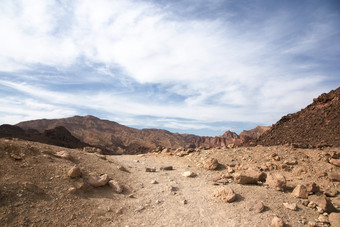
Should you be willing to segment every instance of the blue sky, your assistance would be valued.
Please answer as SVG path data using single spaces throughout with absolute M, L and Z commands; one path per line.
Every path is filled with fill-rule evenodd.
M 54 1 L 36 0 L 1 0 L 0 5 L 0 99 L 0 124 L 8 123 L 13 124 L 26 120 L 45 118 L 51 119 L 81 115 L 92 115 L 137 128 L 161 128 L 176 132 L 203 135 L 221 135 L 227 130 L 239 132 L 261 125 L 272 125 L 284 115 L 298 111 L 311 103 L 313 98 L 340 86 L 340 2 L 336 1 L 275 1 L 185 0 L 181 1 L 123 0 L 84 0 L 74 1 L 58 0 Z

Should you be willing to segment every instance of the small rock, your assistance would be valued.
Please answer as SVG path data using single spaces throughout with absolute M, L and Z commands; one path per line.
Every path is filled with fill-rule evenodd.
M 146 169 L 145 167 L 145 172 L 156 172 L 156 168 L 151 168 L 147 167 Z
M 108 175 L 106 174 L 100 175 L 100 176 L 96 174 L 93 173 L 88 176 L 88 182 L 91 186 L 96 187 L 100 187 L 106 185 L 109 181 L 110 179 Z
M 123 188 L 117 181 L 113 180 L 109 180 L 109 181 L 108 183 L 111 188 L 117 193 L 122 193 L 124 189 Z
M 276 190 L 280 191 L 284 191 L 284 190 L 286 186 L 286 180 L 284 176 L 282 174 L 278 173 L 269 173 L 266 180 L 266 184 L 270 185 L 268 186 L 275 189 Z
M 97 154 L 97 157 L 103 160 L 107 160 L 107 157 L 106 156 L 101 154 Z
M 173 166 L 163 166 L 165 167 L 161 167 L 160 170 L 166 171 L 173 170 Z
M 44 190 L 42 189 L 36 185 L 30 182 L 23 182 L 23 185 L 25 189 L 36 194 L 44 194 Z
M 122 207 L 116 210 L 116 214 L 120 215 L 123 214 L 123 208 Z
M 298 209 L 297 204 L 295 203 L 290 204 L 288 203 L 283 203 L 284 207 L 290 210 L 297 211 Z
M 308 193 L 307 188 L 303 185 L 297 185 L 293 191 L 292 193 L 295 197 L 300 198 L 307 199 L 308 197 Z
M 333 158 L 329 160 L 329 164 L 330 163 L 336 166 L 340 167 L 340 159 L 333 159 Z
M 246 207 L 248 211 L 254 211 L 255 213 L 259 213 L 263 212 L 265 208 L 264 204 L 260 201 L 256 200 L 252 200 L 248 202 L 247 201 Z
M 182 176 L 187 177 L 195 177 L 198 175 L 196 174 L 195 173 L 190 171 L 187 171 L 183 173 Z
M 331 225 L 332 226 L 336 227 L 340 226 L 340 213 L 331 213 L 329 216 L 329 221 Z
M 324 214 L 324 211 L 321 207 L 317 206 L 316 208 L 318 213 L 322 214 L 323 212 Z
M 297 160 L 286 160 L 285 159 L 284 164 L 289 165 L 294 165 L 298 164 Z
M 314 182 L 313 182 L 309 184 L 308 183 L 306 187 L 308 192 L 311 193 L 316 193 L 320 191 L 320 187 Z
M 69 152 L 65 151 L 59 151 L 55 153 L 55 156 L 61 158 L 69 160 L 72 160 L 73 158 L 70 154 Z
M 309 226 L 307 227 L 317 227 L 317 224 L 315 222 L 309 221 L 307 225 Z
M 217 199 L 222 201 L 228 203 L 234 202 L 236 199 L 236 195 L 232 189 L 228 187 L 224 187 L 219 189 L 212 195 Z
M 117 168 L 118 169 L 125 172 L 129 172 L 124 166 L 118 165 Z
M 235 183 L 242 184 L 257 184 L 257 182 L 264 179 L 264 173 L 262 172 L 251 170 L 246 170 L 248 171 L 236 173 L 234 176 L 234 179 Z
M 173 192 L 174 192 L 179 190 L 179 188 L 174 186 L 170 186 L 170 191 Z
M 68 193 L 73 194 L 75 194 L 77 190 L 75 187 L 72 187 L 68 189 Z
M 151 184 L 158 184 L 158 181 L 154 180 L 153 181 L 152 179 Z
M 145 207 L 141 205 L 136 211 L 139 212 L 143 211 L 144 209 L 145 211 Z
M 319 222 L 324 223 L 329 223 L 329 221 L 328 217 L 327 217 L 323 215 L 319 215 L 318 220 Z
M 324 196 L 322 196 L 320 197 L 315 199 L 315 203 L 322 209 L 323 209 L 323 211 L 328 213 L 337 211 L 336 209 L 333 205 L 331 201 L 331 200 Z
M 219 166 L 219 161 L 218 163 L 217 159 L 213 158 L 208 158 L 204 160 L 203 163 L 203 168 L 209 170 L 216 170 Z
M 327 190 L 323 193 L 328 197 L 335 197 L 338 193 L 338 191 L 334 190 L 329 190 L 331 189 Z
M 274 227 L 284 227 L 284 223 L 282 219 L 283 218 L 280 218 L 276 216 L 272 219 L 271 224 L 271 226 Z
M 312 208 L 316 208 L 317 204 L 315 202 L 311 201 L 310 201 L 307 206 L 307 207 Z
M 81 172 L 80 168 L 77 166 L 75 166 L 71 168 L 68 172 L 68 176 L 71 178 L 75 178 L 80 177 L 82 173 Z
M 157 200 L 155 200 L 157 201 L 154 203 L 159 204 L 163 201 Z
M 331 181 L 340 182 L 340 174 L 336 173 L 330 173 L 329 172 L 328 177 Z
M 182 202 L 185 206 L 188 202 L 187 200 L 182 200 Z

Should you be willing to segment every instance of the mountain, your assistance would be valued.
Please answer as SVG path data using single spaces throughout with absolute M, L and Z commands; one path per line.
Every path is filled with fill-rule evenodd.
M 30 129 L 23 129 L 18 126 L 9 125 L 5 124 L 0 126 L 0 138 L 5 137 L 19 138 L 21 139 L 49 144 L 53 145 L 66 147 L 71 148 L 81 148 L 88 145 L 88 144 L 82 142 L 71 134 L 64 126 L 60 126 L 40 132 L 34 129 L 28 128 Z
M 201 137 L 196 135 L 172 133 L 166 130 L 158 129 L 137 129 L 125 126 L 112 121 L 99 119 L 93 116 L 76 116 L 68 118 L 49 120 L 45 119 L 28 121 L 17 124 L 20 128 L 27 130 L 32 129 L 38 130 L 40 132 L 54 128 L 58 126 L 63 126 L 75 136 L 84 142 L 93 146 L 99 147 L 108 151 L 113 154 L 130 154 L 143 153 L 154 149 L 160 146 L 170 148 L 207 146 L 210 147 L 220 147 L 227 146 L 230 144 L 239 145 L 245 140 L 244 137 L 240 136 L 233 132 L 228 131 L 221 136 L 215 137 Z
M 156 148 L 156 147 L 161 146 L 173 148 L 184 147 L 196 136 L 192 135 L 173 133 L 165 130 L 157 129 L 141 129 L 141 130 L 125 126 L 112 121 L 102 120 L 93 116 L 76 116 L 68 118 L 48 120 L 46 119 L 23 122 L 16 125 L 24 129 L 35 129 L 41 132 L 59 126 L 63 126 L 79 139 L 91 145 L 100 147 L 113 153 L 126 153 L 130 154 L 143 153 Z
M 293 114 L 289 114 L 283 117 L 261 136 L 259 138 L 256 143 L 267 146 L 275 145 L 292 144 L 299 147 L 312 147 L 333 146 L 340 147 L 340 87 L 336 89 L 321 95 L 317 98 L 313 99 L 313 103 L 309 105 L 305 108 L 298 112 Z

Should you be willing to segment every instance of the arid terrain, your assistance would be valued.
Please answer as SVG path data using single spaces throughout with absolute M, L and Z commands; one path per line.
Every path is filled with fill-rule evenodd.
M 193 135 L 171 133 L 167 131 L 156 129 L 138 130 L 90 116 L 68 118 L 56 120 L 38 120 L 21 123 L 17 126 L 5 125 L 0 126 L 0 195 L 0 226 L 188 226 L 272 226 L 276 227 L 289 226 L 340 226 L 340 161 L 339 130 L 340 88 L 334 91 L 320 96 L 310 105 L 296 113 L 285 116 L 271 127 L 260 127 L 237 134 L 229 131 L 218 137 L 201 137 Z M 111 152 L 120 155 L 104 155 Z
M 4 226 L 269 226 L 276 215 L 288 226 L 329 226 L 329 215 L 340 208 L 339 184 L 339 148 L 309 149 L 296 149 L 288 146 L 228 148 L 163 150 L 159 152 L 137 155 L 105 156 L 76 149 L 71 149 L 15 139 L 0 139 L 0 223 Z M 231 188 L 236 195 L 235 201 L 229 203 L 222 201 L 216 193 L 223 188 Z M 278 173 L 284 176 L 286 183 L 278 188 L 268 181 L 268 176 L 273 173 Z M 306 198 L 297 198 L 292 191 L 298 184 L 305 185 L 309 192 Z M 100 174 L 107 174 L 107 178 L 115 181 L 113 186 L 106 182 L 103 186 L 90 186 L 94 183 L 91 176 L 100 181 Z M 252 178 L 255 171 L 267 174 L 267 181 L 261 177 L 252 182 L 239 177 L 240 173 Z M 249 210 L 254 199 L 263 203 L 264 210 Z M 69 171 L 73 166 L 78 166 L 82 175 L 71 178 Z M 216 158 L 219 164 L 214 171 L 205 168 L 214 168 L 214 163 L 208 158 Z M 285 206 L 292 206 L 291 210 Z M 172 170 L 167 170 L 171 166 Z

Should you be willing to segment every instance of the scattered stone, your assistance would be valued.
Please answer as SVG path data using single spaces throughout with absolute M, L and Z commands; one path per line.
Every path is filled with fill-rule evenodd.
M 232 167 L 228 166 L 227 167 L 227 171 L 229 174 L 234 173 L 234 169 Z
M 68 193 L 73 194 L 75 194 L 77 190 L 75 187 L 72 187 L 68 189 Z
M 277 217 L 276 215 L 272 220 L 271 225 L 273 227 L 284 227 L 284 223 L 282 219 L 282 218 Z
M 242 184 L 257 184 L 257 182 L 264 179 L 264 174 L 265 173 L 252 170 L 248 170 L 248 171 L 236 173 L 234 176 L 234 179 L 235 183 Z
M 315 203 L 322 209 L 323 209 L 323 211 L 328 213 L 335 212 L 337 211 L 335 207 L 333 205 L 331 201 L 331 200 L 324 196 L 322 196 L 320 197 L 315 199 Z
M 336 173 L 329 173 L 328 176 L 328 178 L 332 181 L 340 182 L 340 174 Z
M 60 151 L 56 152 L 54 156 L 65 159 L 69 160 L 73 160 L 73 158 L 70 154 L 69 152 L 65 151 Z
M 187 171 L 183 173 L 182 176 L 187 177 L 195 177 L 198 175 L 191 171 Z
M 316 193 L 320 191 L 320 187 L 314 182 L 313 182 L 309 184 L 307 184 L 306 188 L 309 193 Z
M 156 168 L 151 168 L 147 167 L 146 169 L 145 167 L 145 172 L 156 172 Z
M 138 206 L 140 207 L 135 211 L 140 212 L 142 211 L 145 210 L 145 207 L 141 205 L 142 206 Z
M 308 197 L 308 193 L 307 188 L 303 185 L 297 185 L 293 191 L 292 193 L 295 197 L 300 198 L 307 199 Z
M 298 209 L 298 207 L 296 203 L 290 203 L 292 204 L 288 203 L 283 203 L 284 207 L 290 210 L 297 211 Z
M 329 223 L 329 221 L 328 217 L 327 217 L 323 215 L 319 215 L 318 220 L 319 222 L 324 223 Z
M 333 158 L 329 160 L 329 164 L 330 163 L 336 166 L 340 167 L 340 159 L 333 159 Z
M 329 221 L 332 227 L 333 226 L 335 227 L 340 226 L 340 213 L 331 213 L 329 216 Z
M 23 182 L 23 185 L 25 189 L 36 194 L 44 194 L 44 190 L 42 189 L 36 185 L 30 182 Z
M 266 184 L 267 184 L 272 188 L 279 191 L 284 191 L 284 190 L 286 186 L 286 180 L 284 176 L 282 174 L 278 173 L 269 173 L 266 180 Z
M 325 191 L 324 194 L 328 197 L 335 197 L 338 193 L 339 192 L 335 190 L 331 190 L 329 189 Z
M 154 180 L 153 181 L 152 179 L 151 184 L 158 184 L 158 181 Z
M 108 183 L 111 188 L 117 193 L 122 193 L 124 189 L 118 182 L 112 179 L 113 180 L 109 180 Z
M 117 169 L 125 172 L 129 172 L 128 169 L 127 169 L 123 166 L 119 165 L 118 164 Z
M 158 200 L 157 199 L 155 203 L 158 204 L 162 203 L 162 201 Z
M 160 170 L 166 171 L 173 170 L 173 166 L 163 166 L 165 167 L 161 167 Z
M 106 185 L 109 181 L 110 179 L 108 175 L 107 174 L 99 175 L 92 173 L 93 174 L 89 174 L 88 178 L 88 182 L 91 186 L 96 187 L 100 187 Z
M 182 202 L 185 206 L 188 202 L 187 200 L 182 200 Z
M 80 168 L 77 166 L 72 167 L 68 172 L 67 175 L 71 178 L 76 178 L 80 177 L 82 173 L 81 172 Z
M 318 213 L 322 214 L 323 212 L 324 214 L 324 211 L 321 207 L 317 206 L 316 208 Z
M 286 160 L 285 159 L 284 164 L 289 165 L 294 165 L 298 164 L 297 160 Z
M 170 186 L 170 191 L 173 192 L 174 192 L 179 190 L 179 188 L 174 186 Z
M 302 205 L 307 206 L 308 206 L 309 202 L 308 200 L 303 200 L 302 203 Z
M 224 187 L 219 189 L 212 195 L 217 199 L 222 201 L 226 203 L 230 203 L 235 201 L 236 199 L 236 195 L 232 189 L 228 187 Z
M 204 160 L 203 163 L 203 168 L 209 170 L 215 170 L 219 167 L 219 163 L 217 159 L 213 158 L 208 158 Z
M 307 207 L 312 208 L 316 208 L 317 204 L 315 202 L 311 201 L 310 201 L 307 206 Z
M 254 211 L 255 213 L 259 213 L 263 212 L 265 208 L 264 204 L 260 201 L 256 200 L 252 200 L 248 202 L 247 201 L 246 207 L 248 211 Z

